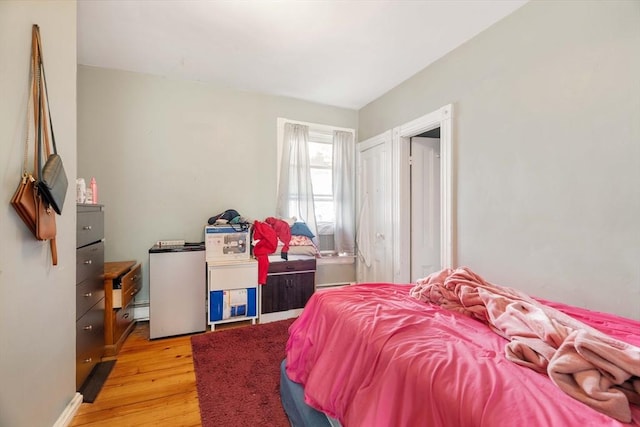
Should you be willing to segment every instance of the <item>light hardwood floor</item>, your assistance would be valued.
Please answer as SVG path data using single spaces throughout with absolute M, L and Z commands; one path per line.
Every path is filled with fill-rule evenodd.
M 201 426 L 195 377 L 190 340 L 191 335 L 149 341 L 148 322 L 140 322 L 135 328 L 125 342 L 117 358 L 117 362 L 94 403 L 83 403 L 73 420 L 71 426 L 116 426 L 121 427 L 134 426 L 138 427 L 151 426 L 190 427 Z

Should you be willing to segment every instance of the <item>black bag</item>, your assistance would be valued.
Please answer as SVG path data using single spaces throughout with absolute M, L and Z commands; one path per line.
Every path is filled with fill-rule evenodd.
M 57 154 L 53 153 L 48 158 L 41 172 L 41 179 L 38 185 L 38 188 L 43 198 L 49 203 L 56 213 L 61 214 L 68 186 L 68 181 L 64 169 L 61 157 Z M 54 144 L 54 152 L 55 150 L 55 142 Z
M 43 198 L 54 210 L 57 214 L 61 214 L 67 191 L 68 185 L 68 180 L 63 165 L 61 157 L 57 154 L 57 150 L 50 111 L 44 66 L 42 55 L 42 48 L 40 39 L 39 28 L 34 24 L 34 32 L 36 37 L 37 49 L 38 53 L 37 58 L 37 66 L 41 76 L 40 83 L 39 101 L 41 117 L 45 118 L 38 127 L 38 167 L 40 170 L 40 179 L 38 183 L 38 190 Z M 46 149 L 47 158 L 45 165 L 41 168 L 42 153 L 42 149 L 43 141 Z M 51 154 L 48 136 L 50 132 L 53 149 Z M 48 115 L 48 129 L 46 118 Z M 44 133 L 44 141 L 42 139 L 42 133 Z M 44 107 L 46 103 L 46 112 Z
M 230 223 L 234 218 L 240 217 L 240 215 L 236 210 L 232 209 L 229 209 L 224 211 L 224 212 L 209 218 L 208 223 L 209 225 L 213 225 L 219 220 L 224 220 L 224 224 Z

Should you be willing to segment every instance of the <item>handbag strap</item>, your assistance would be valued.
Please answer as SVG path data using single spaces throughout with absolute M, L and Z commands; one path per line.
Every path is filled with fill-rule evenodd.
M 41 158 L 42 152 L 42 119 L 41 82 L 41 68 L 39 67 L 40 59 L 39 28 L 35 23 L 32 27 L 32 51 L 34 80 L 33 85 L 34 119 L 34 124 L 36 141 L 34 149 L 34 170 L 33 174 L 35 181 L 37 181 L 41 172 L 42 164 Z
M 33 104 L 33 83 L 34 77 L 33 73 L 34 65 L 34 59 L 32 54 L 31 59 L 29 74 L 29 83 L 28 92 L 27 107 L 26 126 L 25 144 L 23 164 L 23 169 L 22 174 L 23 182 L 26 182 L 27 177 L 29 176 L 28 167 L 28 157 L 30 141 L 31 127 L 31 108 Z
M 31 129 L 33 129 L 35 138 L 37 129 L 40 119 L 40 113 L 41 109 L 39 101 L 40 72 L 37 66 L 38 60 L 38 53 L 36 32 L 37 26 L 32 27 L 32 40 L 29 85 L 29 97 L 27 109 L 27 133 L 25 147 L 25 152 L 23 178 L 24 183 L 28 179 L 33 182 L 37 180 L 39 173 L 37 158 L 39 151 L 40 140 L 34 141 L 33 172 L 29 173 L 27 169 L 28 155 L 28 148 L 30 140 L 30 135 Z M 33 122 L 31 119 L 30 108 L 33 108 Z
M 40 116 L 42 119 L 40 128 L 41 128 L 44 135 L 45 158 L 48 158 L 51 154 L 51 145 L 49 141 L 49 133 L 46 128 L 47 118 L 48 116 L 49 122 L 51 121 L 49 108 L 45 109 L 45 97 L 42 96 L 42 94 L 46 88 L 43 80 L 41 78 L 40 83 L 40 92 L 39 90 L 40 98 Z
M 33 174 L 29 172 L 28 165 L 30 140 L 32 129 L 34 129 L 34 135 L 35 133 L 35 123 L 37 122 L 38 106 L 35 100 L 36 96 L 36 92 L 38 87 L 36 75 L 36 57 L 37 53 L 35 32 L 32 29 L 32 43 L 30 59 L 29 78 L 29 82 L 27 94 L 27 112 L 25 126 L 25 146 L 23 163 L 22 178 L 23 184 L 28 179 L 32 181 L 35 181 Z M 34 159 L 33 169 L 36 174 L 37 166 L 36 160 L 37 152 L 37 145 L 34 145 L 34 152 L 33 161 Z M 33 123 L 31 120 L 31 110 L 33 107 Z
M 53 147 L 53 153 L 57 155 L 57 148 L 55 140 L 54 130 L 53 128 L 48 97 L 48 90 L 46 82 L 46 76 L 43 59 L 43 52 L 40 34 L 38 24 L 33 25 L 35 33 L 38 52 L 37 59 L 38 70 L 40 71 L 41 75 L 41 85 L 43 89 L 40 94 L 40 97 L 44 93 L 43 105 L 46 104 L 49 127 L 51 134 L 51 139 Z M 44 132 L 47 134 L 49 132 Z

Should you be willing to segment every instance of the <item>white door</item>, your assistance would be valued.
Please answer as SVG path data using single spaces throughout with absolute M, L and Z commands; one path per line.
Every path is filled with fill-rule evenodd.
M 413 282 L 441 269 L 440 242 L 440 152 L 440 138 L 412 137 L 410 146 L 411 168 L 410 188 L 411 206 L 410 236 L 411 248 L 410 280 Z
M 392 282 L 392 258 L 391 175 L 391 131 L 358 144 L 358 226 L 357 235 L 358 257 L 357 282 Z

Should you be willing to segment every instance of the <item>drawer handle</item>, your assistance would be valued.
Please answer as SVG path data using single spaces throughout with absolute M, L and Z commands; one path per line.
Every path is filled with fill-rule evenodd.
M 132 290 L 130 294 L 130 296 L 134 296 L 136 294 L 136 290 Z
M 85 259 L 84 264 L 89 265 L 93 264 L 92 263 L 92 260 L 86 260 Z
M 83 296 L 87 298 L 91 297 L 92 296 L 92 292 L 87 292 L 89 293 L 85 293 Z
M 129 317 L 129 313 L 125 313 L 123 316 L 124 319 L 127 319 Z
M 90 363 L 92 362 L 92 358 L 90 357 L 88 358 L 83 360 L 84 363 Z
M 86 226 L 83 226 L 82 229 L 85 230 L 89 231 L 92 230 L 92 226 L 90 225 Z
M 83 328 L 83 329 L 87 331 L 91 331 L 93 329 L 92 325 L 88 325 Z

